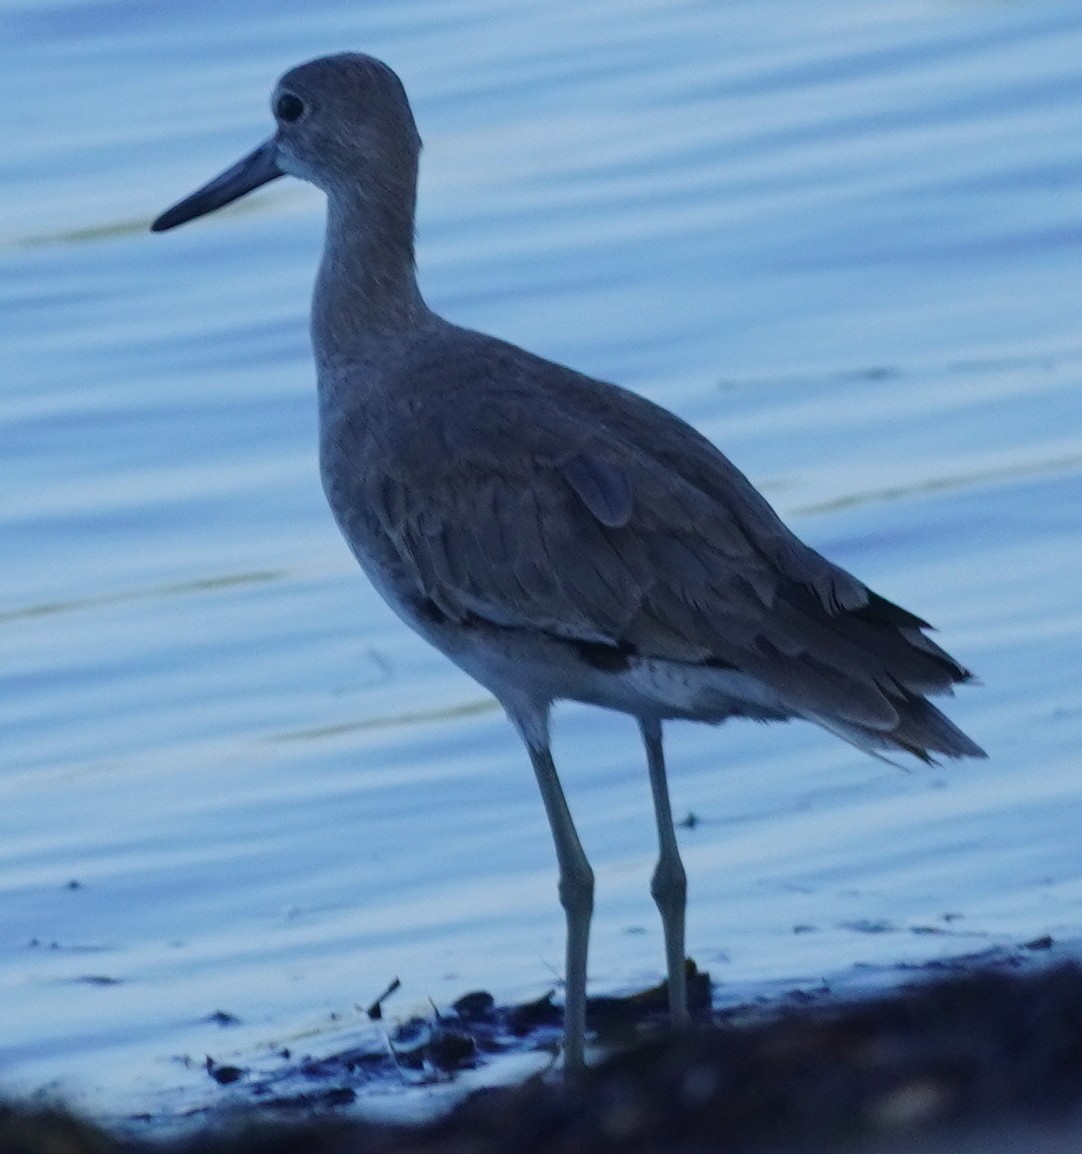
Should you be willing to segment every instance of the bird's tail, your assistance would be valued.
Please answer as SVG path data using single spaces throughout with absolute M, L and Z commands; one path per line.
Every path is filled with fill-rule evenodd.
M 932 765 L 937 754 L 949 758 L 987 758 L 987 753 L 923 696 L 908 692 L 903 699 L 893 698 L 891 702 L 899 714 L 898 726 L 888 732 L 846 720 L 813 713 L 805 714 L 808 718 L 858 748 L 877 756 L 902 751 Z

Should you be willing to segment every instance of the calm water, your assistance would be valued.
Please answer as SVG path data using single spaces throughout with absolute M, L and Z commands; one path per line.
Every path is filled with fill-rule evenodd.
M 427 298 L 445 314 L 640 390 L 690 418 L 725 448 L 806 539 L 942 629 L 943 641 L 987 683 L 952 702 L 951 715 L 992 753 L 991 761 L 902 774 L 809 727 L 670 728 L 674 807 L 701 820 L 680 834 L 692 885 L 689 949 L 729 989 L 746 991 L 1053 935 L 1082 935 L 1082 399 L 1082 14 L 1075 3 L 572 0 L 156 4 L 151 0 L 0 0 L 0 93 L 9 115 L 0 164 L 0 351 L 0 1089 L 56 1089 L 103 1112 L 144 1108 L 162 1094 L 202 1093 L 207 1079 L 180 1058 L 253 1058 L 273 1044 L 297 1044 L 401 976 L 395 1013 L 485 986 L 504 999 L 541 994 L 561 967 L 563 932 L 547 826 L 518 742 L 489 699 L 397 623 L 356 570 L 325 509 L 317 480 L 306 307 L 321 236 L 322 198 L 286 180 L 202 224 L 151 238 L 148 220 L 268 133 L 267 94 L 279 71 L 308 56 L 352 46 L 386 57 L 406 80 L 425 139 L 419 254 Z M 625 719 L 565 706 L 555 750 L 600 886 L 591 970 L 595 990 L 615 990 L 660 976 L 661 936 L 647 888 L 653 861 L 652 817 L 634 727 Z M 228 1034 L 205 1019 L 218 1009 L 242 1019 Z

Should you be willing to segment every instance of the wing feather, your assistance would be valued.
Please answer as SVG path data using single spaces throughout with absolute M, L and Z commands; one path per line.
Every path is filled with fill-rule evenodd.
M 539 361 L 523 361 L 516 349 L 505 388 L 452 392 L 445 402 L 413 407 L 410 421 L 394 420 L 394 438 L 379 443 L 380 483 L 372 494 L 385 545 L 425 598 L 454 620 L 478 617 L 499 625 L 535 630 L 574 641 L 603 642 L 660 660 L 733 666 L 759 677 L 800 708 L 886 733 L 898 725 L 897 703 L 907 694 L 944 691 L 965 672 L 920 632 L 920 620 L 871 593 L 858 580 L 798 541 L 740 472 L 691 426 L 640 397 Z

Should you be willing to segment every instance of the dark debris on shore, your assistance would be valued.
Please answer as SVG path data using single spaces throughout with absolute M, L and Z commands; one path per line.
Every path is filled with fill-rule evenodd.
M 462 1154 L 625 1154 L 708 1151 L 1082 1151 L 1082 967 L 1068 962 L 1033 972 L 1011 972 L 1009 966 L 922 981 L 866 1000 L 799 1000 L 757 1014 L 754 1006 L 681 1037 L 666 1034 L 620 1049 L 580 1076 L 566 1078 L 553 1071 L 515 1086 L 477 1091 L 440 1119 L 416 1125 L 379 1123 L 363 1119 L 363 1097 L 340 1080 L 348 1064 L 330 1065 L 313 1075 L 313 1091 L 304 1102 L 268 1102 L 207 1117 L 182 1137 L 159 1139 L 107 1132 L 58 1109 L 13 1105 L 0 1108 L 0 1154 Z M 504 1013 L 481 994 L 446 1017 L 463 1060 L 505 1028 Z M 606 1032 L 656 1017 L 655 993 L 597 1004 L 594 1023 Z M 546 1031 L 557 1007 L 534 1004 Z

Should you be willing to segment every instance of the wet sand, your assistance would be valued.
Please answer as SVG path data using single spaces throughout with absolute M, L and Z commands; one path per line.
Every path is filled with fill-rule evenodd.
M 656 991 L 592 1003 L 594 1035 L 614 1051 L 580 1077 L 566 1080 L 554 1071 L 517 1085 L 475 1092 L 444 1116 L 415 1126 L 365 1121 L 363 1083 L 373 1072 L 358 1055 L 337 1055 L 305 1068 L 309 1093 L 277 1095 L 245 1071 L 208 1064 L 208 1075 L 224 1083 L 248 1081 L 250 1106 L 210 1112 L 179 1138 L 147 1137 L 157 1119 L 132 1120 L 122 1131 L 107 1132 L 60 1110 L 12 1104 L 0 1109 L 0 1150 L 5 1154 L 195 1154 L 273 1154 L 289 1152 L 499 1152 L 768 1150 L 813 1151 L 1067 1151 L 1082 1146 L 1082 968 L 1072 962 L 1035 963 L 1052 943 L 1039 941 L 969 972 L 915 974 L 911 983 L 890 993 L 854 1001 L 830 993 L 717 1013 L 700 1007 L 700 1025 L 681 1038 L 657 1029 L 662 1007 Z M 547 1045 L 559 1021 L 547 999 L 528 1007 L 500 1007 L 475 994 L 421 1029 L 416 1022 L 399 1028 L 392 1049 L 399 1063 L 453 1077 L 454 1068 L 480 1064 L 515 1032 L 520 1045 Z M 427 1039 L 410 1049 L 408 1030 Z M 700 977 L 700 998 L 709 989 Z

